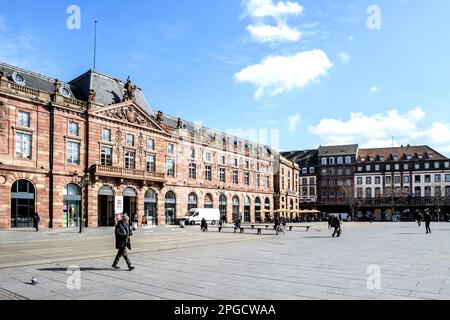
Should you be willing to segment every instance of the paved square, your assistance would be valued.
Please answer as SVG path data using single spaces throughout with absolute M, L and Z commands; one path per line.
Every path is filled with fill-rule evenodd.
M 115 254 L 113 229 L 86 230 L 82 236 L 70 230 L 35 233 L 27 231 L 10 231 L 0 232 L 0 299 L 118 299 L 226 299 L 248 300 L 271 299 L 450 299 L 450 224 L 432 224 L 433 233 L 426 236 L 423 224 L 421 228 L 413 223 L 344 224 L 342 238 L 332 238 L 326 224 L 314 224 L 310 232 L 301 231 L 289 232 L 277 236 L 267 235 L 200 232 L 198 227 L 185 229 L 165 227 L 137 231 L 132 243 L 133 248 L 130 257 L 137 270 L 131 272 L 125 271 L 125 263 L 121 261 L 122 270 L 116 272 L 110 268 Z M 70 276 L 67 272 L 67 266 L 78 265 L 81 269 L 81 290 L 70 290 L 67 285 Z M 381 272 L 381 289 L 370 290 L 367 285 L 375 274 L 367 273 L 370 266 L 377 266 Z M 28 284 L 33 275 L 40 281 L 36 286 Z

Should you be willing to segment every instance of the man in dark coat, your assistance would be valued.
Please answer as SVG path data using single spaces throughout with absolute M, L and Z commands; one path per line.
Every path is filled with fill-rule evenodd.
M 430 211 L 428 208 L 425 212 L 424 221 L 425 221 L 426 229 L 426 234 L 431 233 L 431 229 L 430 226 L 432 218 L 431 213 L 430 215 Z
M 334 228 L 334 232 L 332 236 L 333 237 L 335 237 L 337 234 L 337 237 L 340 237 L 341 231 L 341 224 L 340 220 L 336 217 L 333 217 L 332 225 Z
M 205 218 L 203 218 L 201 222 L 201 231 L 206 232 L 207 232 L 208 228 L 208 226 L 207 222 Z
M 33 226 L 36 230 L 37 233 L 39 231 L 40 217 L 38 213 L 36 212 L 34 213 L 33 222 Z
M 112 267 L 116 269 L 121 268 L 117 265 L 122 255 L 128 266 L 129 271 L 135 270 L 135 267 L 131 265 L 131 263 L 128 257 L 127 248 L 131 250 L 131 245 L 130 238 L 133 234 L 131 229 L 129 225 L 129 220 L 128 216 L 124 215 L 121 220 L 117 224 L 115 230 L 116 248 L 118 252 Z

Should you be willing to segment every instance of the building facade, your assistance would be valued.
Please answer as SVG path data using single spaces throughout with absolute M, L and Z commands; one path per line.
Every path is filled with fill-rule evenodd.
M 415 211 L 422 213 L 426 209 L 430 209 L 435 219 L 443 220 L 449 211 L 450 199 L 450 160 L 428 146 L 404 146 L 395 148 L 359 149 L 357 168 L 355 174 L 355 197 L 357 201 L 357 219 L 363 219 L 371 214 L 379 221 L 390 221 L 394 219 L 409 220 L 413 219 Z
M 281 154 L 278 154 L 276 158 L 277 168 L 274 178 L 275 183 L 274 187 L 275 195 L 275 210 L 298 210 L 300 201 L 299 174 L 300 172 L 298 164 L 293 161 L 286 158 Z M 281 216 L 291 219 L 297 218 L 291 213 L 281 213 Z
M 42 226 L 53 228 L 78 227 L 82 216 L 84 225 L 90 227 L 113 226 L 117 210 L 127 213 L 134 219 L 140 220 L 144 214 L 152 224 L 174 224 L 193 207 L 218 207 L 230 222 L 238 216 L 247 222 L 261 220 L 259 210 L 274 208 L 274 191 L 273 170 L 275 158 L 269 148 L 212 130 L 151 110 L 141 90 L 128 81 L 124 82 L 91 70 L 67 83 L 4 64 L 0 64 L 0 229 L 31 227 L 33 212 L 39 212 Z

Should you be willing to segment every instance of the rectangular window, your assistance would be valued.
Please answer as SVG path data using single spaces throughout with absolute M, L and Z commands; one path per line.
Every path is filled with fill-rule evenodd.
M 310 178 L 309 181 L 310 186 L 311 185 L 315 185 L 315 178 Z
M 210 165 L 206 165 L 205 168 L 205 180 L 210 181 L 212 181 L 212 166 Z
M 176 176 L 175 175 L 175 161 L 172 159 L 168 159 L 166 162 L 166 175 L 172 177 Z
M 376 185 L 380 185 L 381 183 L 381 177 L 375 177 L 375 183 Z
M 78 123 L 73 122 L 69 122 L 68 132 L 69 136 L 78 137 L 79 135 L 79 127 Z
M 205 162 L 206 162 L 210 163 L 211 161 L 211 153 L 207 152 L 205 155 Z
M 409 184 L 410 182 L 410 177 L 408 176 L 403 176 L 403 183 L 405 184 Z
M 370 177 L 366 177 L 366 184 L 368 185 L 372 184 L 372 178 Z
M 378 164 L 376 165 L 375 166 L 375 171 L 380 171 L 380 165 Z
M 259 187 L 260 187 L 260 176 L 258 173 L 256 176 L 256 186 Z
M 101 165 L 104 166 L 112 166 L 112 149 L 113 148 L 109 147 L 102 146 L 100 152 L 101 150 Z
M 28 134 L 20 133 L 16 133 L 16 156 L 17 158 L 26 159 L 31 159 L 32 135 Z
M 30 113 L 26 112 L 19 112 L 18 117 L 18 126 L 21 127 L 30 128 Z
M 450 162 L 445 162 L 444 165 L 445 169 L 449 169 L 450 167 Z
M 245 163 L 245 168 L 248 169 L 250 168 L 250 164 L 248 160 L 246 160 Z
M 221 162 L 220 160 L 221 165 L 225 165 L 226 163 L 226 157 L 225 156 L 221 156 Z M 259 163 L 258 165 L 258 171 L 259 169 Z
M 416 170 L 420 170 L 420 165 L 421 164 L 418 163 L 414 164 L 415 171 Z
M 225 183 L 226 181 L 226 169 L 222 167 L 219 170 L 219 176 L 220 182 L 221 182 Z
M 387 164 L 386 167 L 386 171 L 390 171 L 391 169 L 391 165 Z
M 395 176 L 394 179 L 394 183 L 396 184 L 400 184 L 401 182 L 401 176 Z
M 270 178 L 269 176 L 265 176 L 264 179 L 265 180 L 264 184 L 266 188 L 270 188 Z
M 366 165 L 366 171 L 369 172 L 371 171 L 371 165 Z
M 432 187 L 429 186 L 425 187 L 425 197 L 431 197 L 431 188 Z
M 357 169 L 358 172 L 362 172 L 363 171 L 363 167 L 362 166 L 358 166 Z
M 399 164 L 395 164 L 395 170 L 398 171 L 400 170 L 400 165 Z
M 316 195 L 315 188 L 314 187 L 310 187 L 309 190 L 309 195 L 311 196 L 315 196 Z
M 174 144 L 170 144 L 170 142 L 167 146 L 167 152 L 169 155 L 173 155 L 174 153 Z
M 431 175 L 425 175 L 425 183 L 431 183 Z
M 233 165 L 234 167 L 238 167 L 238 160 L 239 159 L 235 158 L 233 160 Z
M 415 183 L 421 183 L 421 176 L 419 175 L 415 175 Z
M 437 197 L 441 197 L 442 193 L 441 194 L 442 190 L 440 186 L 436 186 L 435 188 L 435 192 L 434 196 Z
M 70 164 L 79 164 L 79 156 L 80 144 L 76 142 L 72 142 L 70 141 L 68 142 L 67 143 L 67 162 Z
M 135 169 L 135 152 L 130 150 L 126 150 L 125 155 L 125 168 L 128 169 Z
M 434 162 L 434 169 L 440 169 L 440 163 L 438 162 Z
M 248 172 L 244 172 L 244 184 L 248 186 L 250 185 L 250 173 Z
M 237 184 L 239 183 L 238 174 L 238 170 L 233 170 L 233 184 Z
M 446 174 L 445 177 L 445 182 L 450 182 L 450 174 Z
M 440 174 L 436 174 L 435 177 L 435 181 L 436 183 L 440 183 L 441 181 L 441 175 Z
M 256 171 L 258 171 L 259 173 L 260 169 L 260 165 L 258 162 L 256 165 Z
M 102 141 L 107 142 L 111 142 L 111 130 L 106 128 L 102 130 Z
M 428 162 L 424 164 L 425 169 L 430 169 L 430 162 L 429 164 Z
M 357 185 L 362 185 L 363 183 L 363 178 L 362 177 L 358 177 L 357 180 Z
M 308 179 L 306 178 L 302 178 L 302 185 L 307 185 L 308 183 Z
M 312 174 L 316 173 L 315 172 L 315 168 L 313 167 L 312 167 L 309 169 L 309 173 Z
M 390 176 L 386 176 L 385 178 L 385 182 L 388 186 L 389 185 L 392 183 L 392 177 Z
M 132 134 L 127 134 L 126 137 L 126 145 L 132 147 L 134 147 L 134 135 Z
M 156 171 L 156 162 L 155 155 L 147 155 L 146 162 L 146 168 L 147 172 L 151 172 L 151 173 Z
M 192 179 L 196 179 L 196 164 L 194 163 L 190 163 L 189 166 L 189 178 Z
M 155 144 L 153 139 L 149 138 L 147 140 L 147 151 L 154 151 L 155 147 Z

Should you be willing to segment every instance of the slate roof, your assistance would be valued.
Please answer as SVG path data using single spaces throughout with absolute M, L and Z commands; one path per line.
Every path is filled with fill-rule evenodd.
M 25 86 L 30 88 L 44 92 L 50 93 L 50 94 L 54 92 L 54 84 L 56 80 L 55 78 L 52 78 L 36 73 L 17 67 L 0 62 L 0 69 L 6 72 L 9 81 L 14 82 L 12 76 L 14 72 L 21 74 L 25 79 Z M 76 99 L 80 99 L 80 94 L 77 87 L 64 82 L 58 79 L 61 83 L 63 87 L 67 87 L 71 90 L 70 98 Z
M 106 105 L 121 103 L 122 101 L 125 90 L 125 82 L 118 79 L 100 73 L 91 69 L 82 75 L 71 81 L 70 84 L 76 86 L 81 94 L 82 100 L 88 101 L 89 90 L 92 89 L 96 91 L 96 97 L 95 102 L 99 104 Z M 147 111 L 150 115 L 154 114 L 142 91 L 139 87 L 135 92 L 135 97 L 136 103 Z
M 308 167 L 316 167 L 318 164 L 318 150 L 301 150 L 303 151 L 298 151 L 282 152 L 281 155 L 291 161 L 293 161 L 298 164 L 300 168 Z
M 330 146 L 323 146 L 319 147 L 318 155 L 319 157 L 338 156 L 355 155 L 355 157 L 358 150 L 358 146 L 359 145 L 355 144 L 354 145 L 350 145 Z
M 419 155 L 424 159 L 443 160 L 447 160 L 447 158 L 441 154 L 430 147 L 425 145 L 420 146 L 409 146 L 385 148 L 359 149 L 358 154 L 358 160 L 360 161 L 363 159 L 370 162 L 371 157 L 375 161 L 381 161 L 380 158 L 383 157 L 385 161 L 393 161 L 393 157 L 397 157 L 399 161 L 400 160 L 410 160 L 419 159 Z M 407 157 L 410 156 L 410 159 Z

